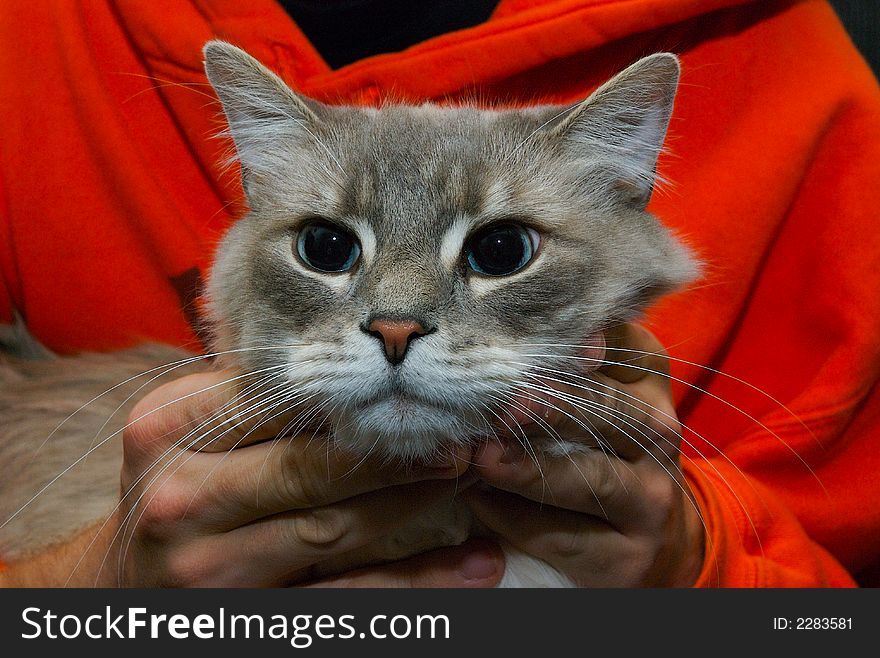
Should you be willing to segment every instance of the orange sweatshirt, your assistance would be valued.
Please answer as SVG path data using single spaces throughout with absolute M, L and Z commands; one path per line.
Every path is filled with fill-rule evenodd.
M 200 47 L 213 36 L 238 44 L 271 67 L 296 89 L 327 102 L 373 103 L 387 95 L 409 100 L 473 98 L 514 103 L 575 101 L 636 58 L 663 49 L 681 54 L 684 72 L 660 173 L 673 183 L 655 194 L 651 208 L 688 240 L 707 263 L 706 277 L 692 290 L 667 299 L 647 319 L 672 354 L 675 391 L 688 445 L 684 466 L 708 525 L 706 560 L 699 586 L 848 586 L 854 574 L 876 574 L 880 559 L 880 327 L 880 91 L 827 3 L 819 0 L 503 0 L 486 24 L 434 38 L 399 53 L 376 56 L 331 71 L 282 9 L 270 0 L 158 0 L 151 2 L 6 0 L 0 20 L 0 321 L 8 322 L 17 308 L 37 337 L 57 352 L 123 347 L 143 338 L 194 347 L 193 304 L 217 240 L 242 209 L 239 181 L 217 167 L 224 145 L 209 137 L 219 129 L 219 108 L 202 72 Z M 686 362 L 721 370 L 767 392 L 773 400 L 739 381 Z

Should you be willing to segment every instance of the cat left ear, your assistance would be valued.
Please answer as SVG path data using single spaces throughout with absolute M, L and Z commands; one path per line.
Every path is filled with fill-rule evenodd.
M 589 97 L 548 127 L 551 135 L 564 140 L 573 155 L 596 169 L 603 177 L 609 175 L 613 178 L 609 182 L 614 189 L 622 192 L 628 202 L 644 209 L 650 199 L 656 176 L 656 163 L 662 148 L 673 107 L 680 71 L 679 59 L 671 53 L 659 53 L 640 60 L 617 75 L 598 89 Z
M 215 40 L 207 43 L 203 50 L 205 70 L 209 81 L 220 99 L 241 165 L 245 192 L 249 193 L 249 179 L 254 175 L 271 172 L 275 162 L 270 154 L 285 140 L 314 138 L 314 131 L 323 123 L 318 115 L 322 107 L 319 103 L 300 98 L 274 73 L 244 51 L 226 42 Z

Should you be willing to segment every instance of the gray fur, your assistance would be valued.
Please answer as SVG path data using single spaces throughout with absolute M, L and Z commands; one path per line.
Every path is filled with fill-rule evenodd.
M 227 116 L 250 212 L 233 226 L 219 248 L 207 293 L 217 351 L 230 351 L 222 362 L 248 372 L 284 365 L 287 381 L 330 419 L 334 441 L 344 448 L 410 460 L 427 459 L 455 444 L 493 435 L 493 413 L 534 365 L 569 369 L 576 345 L 595 332 L 636 316 L 652 300 L 694 278 L 697 268 L 687 249 L 646 210 L 678 80 L 677 58 L 665 53 L 642 59 L 577 106 L 490 111 L 467 107 L 389 105 L 381 109 L 327 106 L 297 95 L 257 61 L 231 45 L 215 41 L 205 47 L 206 71 Z M 82 454 L 120 399 L 114 395 L 75 414 L 30 462 L 35 448 L 56 424 L 94 394 L 174 356 L 139 353 L 125 357 L 92 355 L 35 364 L 9 359 L 0 362 L 0 445 L 3 473 L 19 474 L 5 483 L 0 518 L 12 513 L 48 480 Z M 119 443 L 112 441 L 83 464 L 81 480 L 65 475 L 0 534 L 0 549 L 33 544 L 38 534 L 59 536 L 105 512 L 117 494 Z M 539 253 L 526 268 L 508 277 L 483 278 L 466 269 L 460 240 L 479 228 L 500 220 L 521 222 L 542 235 Z M 315 216 L 348 227 L 361 241 L 361 260 L 349 274 L 324 274 L 308 269 L 294 253 L 297 230 Z M 464 539 L 471 520 L 448 504 L 368 555 L 369 562 Z M 413 318 L 435 330 L 413 342 L 403 363 L 392 367 L 384 357 L 381 343 L 360 328 L 372 317 Z M 522 565 L 504 584 L 566 584 L 566 579 L 530 557 L 510 553 L 510 564 Z

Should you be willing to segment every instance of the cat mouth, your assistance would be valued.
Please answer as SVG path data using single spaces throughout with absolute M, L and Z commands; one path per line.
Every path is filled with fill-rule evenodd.
M 392 410 L 398 410 L 404 412 L 410 412 L 421 408 L 427 410 L 438 410 L 442 408 L 439 404 L 431 400 L 426 399 L 411 392 L 400 390 L 392 390 L 394 391 L 379 394 L 367 400 L 361 402 L 356 405 L 359 410 L 379 405 L 385 406 Z
M 462 437 L 474 435 L 476 428 L 464 417 L 464 413 L 409 395 L 396 394 L 378 397 L 341 411 L 334 422 L 334 433 L 337 440 L 353 449 L 368 452 L 379 450 L 396 457 L 407 459 L 413 458 L 422 459 L 427 458 L 441 446 L 449 442 L 460 442 Z

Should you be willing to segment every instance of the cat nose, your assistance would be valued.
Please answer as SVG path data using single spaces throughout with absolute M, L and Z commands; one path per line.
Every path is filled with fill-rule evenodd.
M 377 318 L 372 320 L 366 328 L 362 327 L 366 332 L 378 338 L 383 342 L 386 357 L 392 365 L 396 365 L 403 361 L 408 348 L 411 341 L 432 332 L 425 328 L 423 324 L 413 319 L 400 319 Z

